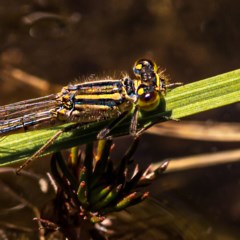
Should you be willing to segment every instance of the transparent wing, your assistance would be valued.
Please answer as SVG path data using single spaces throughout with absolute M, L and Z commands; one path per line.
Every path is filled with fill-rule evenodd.
M 5 105 L 0 107 L 0 134 L 6 134 L 12 131 L 18 130 L 22 128 L 25 129 L 30 126 L 32 126 L 50 121 L 52 117 L 52 110 L 56 108 L 58 104 L 57 100 L 57 95 L 53 94 L 47 96 L 18 102 L 13 104 Z

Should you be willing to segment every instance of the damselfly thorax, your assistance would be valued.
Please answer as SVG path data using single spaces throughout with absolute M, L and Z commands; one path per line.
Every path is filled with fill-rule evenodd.
M 58 101 L 62 102 L 62 105 L 52 114 L 55 114 L 56 118 L 62 121 L 79 122 L 86 123 L 114 118 L 119 116 L 122 113 L 126 111 L 130 111 L 133 107 L 135 100 L 136 102 L 135 87 L 133 81 L 129 78 L 126 77 L 120 80 L 101 80 L 95 81 L 72 85 L 63 88 L 61 92 L 58 96 Z

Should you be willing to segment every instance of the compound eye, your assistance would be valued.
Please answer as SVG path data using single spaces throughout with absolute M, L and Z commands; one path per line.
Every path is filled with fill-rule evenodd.
M 133 70 L 134 74 L 138 77 L 140 77 L 142 73 L 142 64 L 137 62 L 136 62 L 133 68 Z
M 158 96 L 157 92 L 153 91 L 155 92 L 149 92 L 144 94 L 144 101 L 148 102 L 151 101 L 155 101 L 155 100 Z
M 151 98 L 151 94 L 150 93 L 146 93 L 144 97 L 144 99 L 145 101 L 149 101 Z
M 141 109 L 145 111 L 150 111 L 154 110 L 158 106 L 160 101 L 160 97 L 157 91 L 153 88 L 143 85 L 141 85 L 138 89 L 137 93 L 138 95 L 138 104 L 140 108 Z
M 157 66 L 153 61 L 146 59 L 141 59 L 139 60 L 134 64 L 133 71 L 137 77 L 139 77 L 144 73 L 149 73 L 153 72 L 156 73 L 157 71 Z
M 142 86 L 139 86 L 137 93 L 139 98 L 143 101 L 150 101 L 154 99 L 158 95 L 157 91 L 156 91 L 152 88 L 148 86 L 144 85 L 140 85 Z
M 146 90 L 146 86 L 142 85 L 140 85 L 137 90 L 137 94 L 139 98 L 140 96 L 140 98 L 146 94 L 144 93 L 148 92 Z

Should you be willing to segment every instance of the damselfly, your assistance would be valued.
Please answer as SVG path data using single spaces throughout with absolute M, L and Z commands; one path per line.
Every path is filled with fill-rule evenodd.
M 71 84 L 62 88 L 61 92 L 47 96 L 14 103 L 0 107 L 0 135 L 4 135 L 13 133 L 18 130 L 28 130 L 34 127 L 33 129 L 44 127 L 55 124 L 61 124 L 65 122 L 73 122 L 75 124 L 69 128 L 67 127 L 59 131 L 16 171 L 18 172 L 36 158 L 64 132 L 69 131 L 82 125 L 88 123 L 112 119 L 111 123 L 99 132 L 96 138 L 102 139 L 107 137 L 112 129 L 117 125 L 131 112 L 133 112 L 130 127 L 129 133 L 135 136 L 143 130 L 138 131 L 138 115 L 139 111 L 152 111 L 156 109 L 159 104 L 162 97 L 165 94 L 167 87 L 178 85 L 180 83 L 170 84 L 167 83 L 167 79 L 162 72 L 159 72 L 156 64 L 150 60 L 142 59 L 136 62 L 133 69 L 137 79 L 133 80 L 129 76 L 125 76 L 121 79 L 115 80 L 110 79 L 102 80 L 87 81 L 82 83 Z

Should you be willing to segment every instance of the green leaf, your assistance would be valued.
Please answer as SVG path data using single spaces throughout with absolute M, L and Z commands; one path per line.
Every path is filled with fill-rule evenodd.
M 140 124 L 145 126 L 158 120 L 161 121 L 166 121 L 160 116 L 169 116 L 174 119 L 178 119 L 201 112 L 240 101 L 240 70 L 233 71 L 182 86 L 169 91 L 163 99 L 159 107 L 158 111 L 141 113 L 139 119 Z M 35 152 L 58 131 L 71 124 L 63 125 L 51 128 L 10 135 L 0 140 L 0 165 L 2 166 L 20 161 L 25 160 Z M 97 133 L 111 121 L 105 121 L 103 122 L 96 122 L 80 127 L 76 130 L 64 133 L 43 153 L 47 154 L 95 140 Z M 110 133 L 114 136 L 127 135 L 128 133 L 131 115 L 116 128 Z
M 171 91 L 171 92 L 166 98 L 167 110 L 172 110 L 172 118 L 180 118 L 195 114 L 201 112 L 205 111 L 240 101 L 240 69 L 234 71 L 223 74 L 203 80 L 182 86 Z

